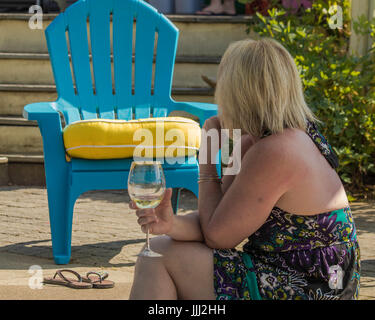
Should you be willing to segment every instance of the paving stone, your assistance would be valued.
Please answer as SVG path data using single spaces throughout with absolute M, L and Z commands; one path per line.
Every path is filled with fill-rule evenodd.
M 127 293 L 122 293 L 121 297 L 127 299 L 137 254 L 145 243 L 145 234 L 141 232 L 135 215 L 130 213 L 128 206 L 129 198 L 126 191 L 116 190 L 108 191 L 91 191 L 84 194 L 77 200 L 74 211 L 72 238 L 72 256 L 69 268 L 76 270 L 87 270 L 104 268 L 112 272 L 122 280 L 121 284 L 128 289 Z M 6 279 L 17 270 L 17 287 L 22 298 L 28 299 L 26 288 L 18 286 L 21 280 L 26 281 L 31 276 L 27 273 L 30 263 L 43 265 L 43 269 L 53 270 L 60 268 L 54 264 L 52 255 L 47 195 L 46 189 L 37 187 L 13 187 L 0 187 L 0 297 L 12 297 L 18 299 L 14 282 L 8 293 Z M 361 263 L 362 269 L 360 299 L 369 300 L 375 300 L 375 202 L 358 202 L 351 205 L 357 229 L 361 252 Z M 183 190 L 180 200 L 179 214 L 185 214 L 197 209 L 197 200 L 191 192 Z M 47 297 L 45 293 L 38 295 L 33 292 L 32 297 L 39 298 Z M 56 295 L 62 292 L 56 289 Z M 95 295 L 86 298 L 95 299 Z

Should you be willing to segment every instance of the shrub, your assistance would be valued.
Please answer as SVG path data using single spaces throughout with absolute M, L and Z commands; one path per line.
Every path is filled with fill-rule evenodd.
M 375 155 L 375 68 L 374 47 L 364 57 L 358 57 L 349 54 L 350 22 L 350 6 L 349 1 L 332 1 L 315 0 L 311 9 L 307 9 L 299 15 L 288 14 L 282 7 L 270 9 L 268 18 L 258 14 L 249 27 L 248 32 L 253 31 L 264 37 L 271 37 L 283 44 L 293 56 L 300 72 L 303 83 L 306 100 L 308 104 L 322 122 L 319 126 L 321 130 L 333 147 L 340 159 L 339 175 L 350 190 L 360 192 L 368 191 L 364 183 L 364 177 L 375 173 L 374 163 Z M 343 29 L 331 29 L 329 26 L 331 14 L 328 9 L 334 4 L 339 4 L 343 10 Z M 356 31 L 363 34 L 369 34 L 374 38 L 375 30 L 375 21 L 370 21 L 362 18 L 354 24 Z

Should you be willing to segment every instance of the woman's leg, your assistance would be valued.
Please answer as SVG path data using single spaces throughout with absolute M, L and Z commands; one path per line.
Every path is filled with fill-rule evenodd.
M 151 246 L 152 250 L 164 255 L 160 258 L 155 258 L 139 257 L 136 264 L 133 286 L 130 295 L 130 299 L 163 299 L 170 300 L 174 299 L 201 300 L 206 300 L 215 299 L 213 283 L 213 255 L 212 250 L 202 243 L 194 242 L 181 242 L 175 241 L 165 235 L 151 239 Z

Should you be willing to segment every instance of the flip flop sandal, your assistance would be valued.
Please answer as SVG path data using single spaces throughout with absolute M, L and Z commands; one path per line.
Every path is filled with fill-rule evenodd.
M 86 277 L 82 277 L 82 281 L 92 284 L 93 288 L 104 289 L 109 288 L 113 288 L 115 284 L 114 282 L 109 280 L 104 280 L 109 277 L 107 272 L 97 272 L 91 271 L 86 274 Z
M 82 281 L 82 277 L 76 272 L 72 270 L 67 269 L 63 269 L 61 270 L 57 270 L 55 274 L 52 278 L 44 278 L 43 283 L 47 284 L 51 284 L 64 286 L 76 289 L 90 289 L 94 286 L 92 284 L 88 283 Z M 77 277 L 77 280 L 75 279 L 68 278 L 63 275 L 63 272 L 71 273 Z M 59 276 L 59 278 L 56 277 Z

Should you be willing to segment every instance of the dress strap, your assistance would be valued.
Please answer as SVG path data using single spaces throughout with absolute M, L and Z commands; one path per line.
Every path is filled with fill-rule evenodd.
M 307 121 L 307 127 L 306 132 L 312 140 L 329 163 L 333 169 L 337 169 L 339 165 L 339 161 L 337 156 L 335 152 L 324 136 L 320 133 L 315 123 L 311 121 Z

